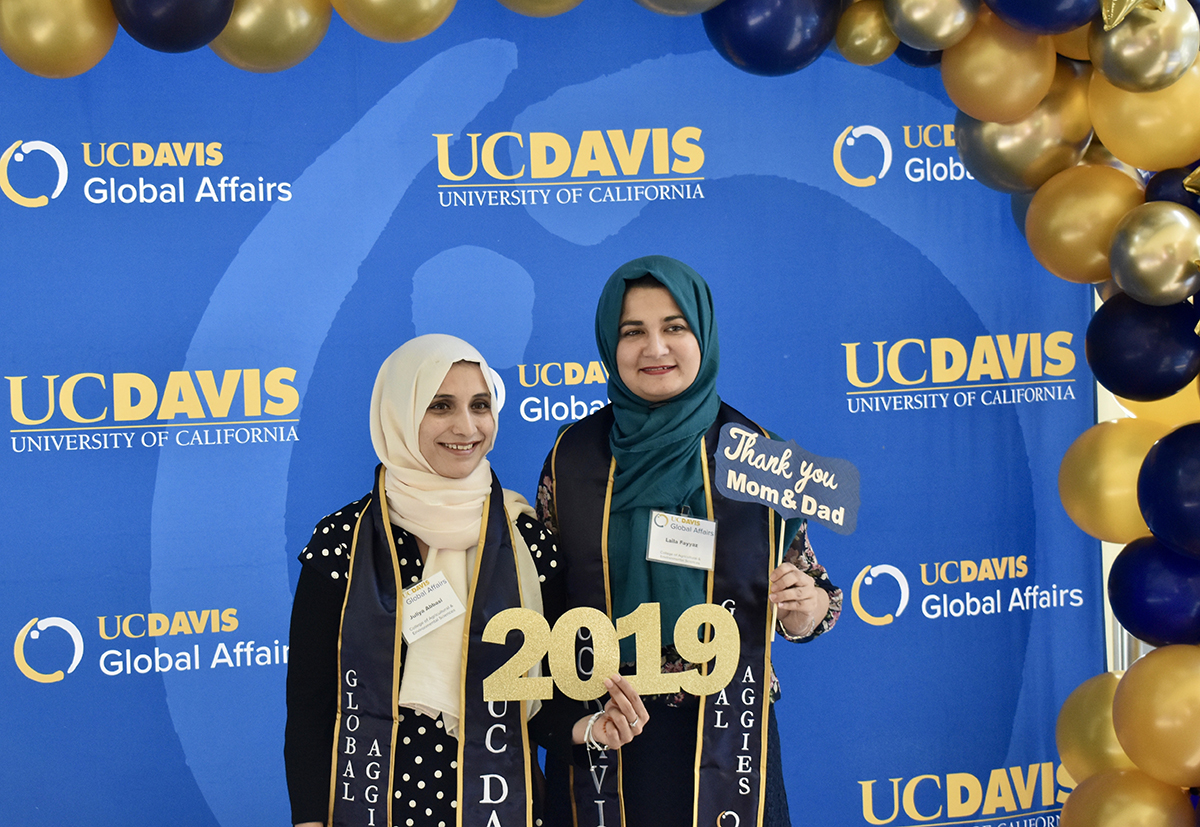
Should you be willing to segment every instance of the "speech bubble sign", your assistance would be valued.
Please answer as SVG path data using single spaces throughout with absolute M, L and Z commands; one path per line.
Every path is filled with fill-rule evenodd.
M 721 429 L 716 455 L 716 487 L 724 496 L 740 501 L 764 503 L 786 518 L 809 518 L 840 534 L 849 535 L 855 531 L 860 500 L 860 476 L 857 468 L 847 460 L 815 455 L 792 441 L 775 440 L 735 423 L 729 423 Z

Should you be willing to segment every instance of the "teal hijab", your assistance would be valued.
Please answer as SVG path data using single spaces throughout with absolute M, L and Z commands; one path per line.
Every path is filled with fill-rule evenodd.
M 706 571 L 646 561 L 649 512 L 655 509 L 678 513 L 685 505 L 694 515 L 706 515 L 700 445 L 702 437 L 715 421 L 721 403 L 715 388 L 720 356 L 712 294 L 706 282 L 688 265 L 667 256 L 650 256 L 632 260 L 618 269 L 605 284 L 598 303 L 595 326 L 597 345 L 609 375 L 608 390 L 616 420 L 610 433 L 610 447 L 616 462 L 609 526 L 608 547 L 614 617 L 623 617 L 645 602 L 659 602 L 664 643 L 672 642 L 675 623 L 682 611 L 706 600 Z M 634 394 L 620 378 L 615 360 L 621 311 L 628 284 L 649 275 L 670 292 L 698 342 L 702 360 L 695 380 L 684 392 L 664 402 L 651 403 Z M 622 640 L 622 661 L 633 661 L 633 639 Z

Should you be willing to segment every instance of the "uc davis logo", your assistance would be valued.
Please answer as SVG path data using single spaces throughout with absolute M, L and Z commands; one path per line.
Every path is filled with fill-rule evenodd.
M 860 619 L 873 626 L 881 626 L 890 624 L 904 612 L 909 599 L 909 588 L 906 577 L 899 569 L 891 565 L 884 564 L 873 566 L 866 566 L 858 575 L 853 583 L 851 596 L 853 608 Z M 863 585 L 871 586 L 874 579 L 882 574 L 886 574 L 893 578 L 899 586 L 900 592 L 899 602 L 894 614 L 889 613 L 882 616 L 873 616 L 863 608 L 860 598 L 861 589 Z
M 852 186 L 861 187 L 870 187 L 885 176 L 892 163 L 892 149 L 889 139 L 881 130 L 873 126 L 866 125 L 857 127 L 849 126 L 838 136 L 833 149 L 833 159 L 835 170 L 841 179 Z M 842 159 L 844 146 L 854 146 L 857 139 L 866 134 L 878 141 L 883 150 L 883 161 L 878 176 L 872 175 L 865 178 L 859 178 L 847 172 Z
M 42 619 L 32 618 L 18 633 L 14 645 L 14 658 L 17 666 L 27 678 L 40 683 L 51 683 L 63 680 L 64 672 L 60 670 L 47 674 L 39 672 L 29 665 L 25 656 L 25 646 L 27 638 L 37 640 L 41 632 L 51 627 L 62 629 L 70 636 L 74 646 L 73 658 L 65 673 L 72 673 L 81 661 L 84 650 L 82 635 L 78 629 L 71 621 L 58 617 L 50 617 Z
M 29 208 L 43 207 L 63 191 L 68 179 L 68 170 L 66 160 L 61 151 L 53 145 L 44 141 L 24 141 L 18 140 L 8 147 L 0 158 L 0 189 L 14 203 Z M 40 151 L 50 156 L 55 162 L 58 173 L 57 183 L 49 198 L 44 194 L 30 198 L 16 191 L 9 181 L 9 161 L 21 162 L 29 152 Z

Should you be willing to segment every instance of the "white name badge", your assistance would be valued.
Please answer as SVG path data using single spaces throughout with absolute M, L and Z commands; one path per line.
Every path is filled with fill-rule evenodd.
M 651 561 L 712 571 L 714 565 L 716 522 L 689 516 L 683 516 L 661 511 L 651 511 L 647 553 L 647 559 Z
M 403 618 L 402 631 L 405 641 L 410 645 L 420 638 L 454 618 L 464 614 L 466 610 L 444 573 L 439 571 L 432 576 L 402 591 Z

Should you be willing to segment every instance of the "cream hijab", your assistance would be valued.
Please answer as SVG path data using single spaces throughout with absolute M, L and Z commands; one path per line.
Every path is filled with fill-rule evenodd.
M 492 484 L 490 465 L 485 456 L 471 474 L 459 480 L 438 475 L 420 452 L 418 438 L 419 425 L 452 365 L 461 360 L 478 364 L 495 400 L 490 369 L 481 354 L 465 341 L 442 333 L 415 337 L 392 353 L 380 368 L 372 394 L 371 432 L 374 448 L 385 469 L 385 490 L 390 520 L 429 545 L 423 575 L 427 578 L 441 571 L 466 606 L 481 526 L 483 504 Z M 441 714 L 448 734 L 457 735 L 463 639 L 466 615 L 460 615 L 409 645 L 398 703 L 434 718 Z

